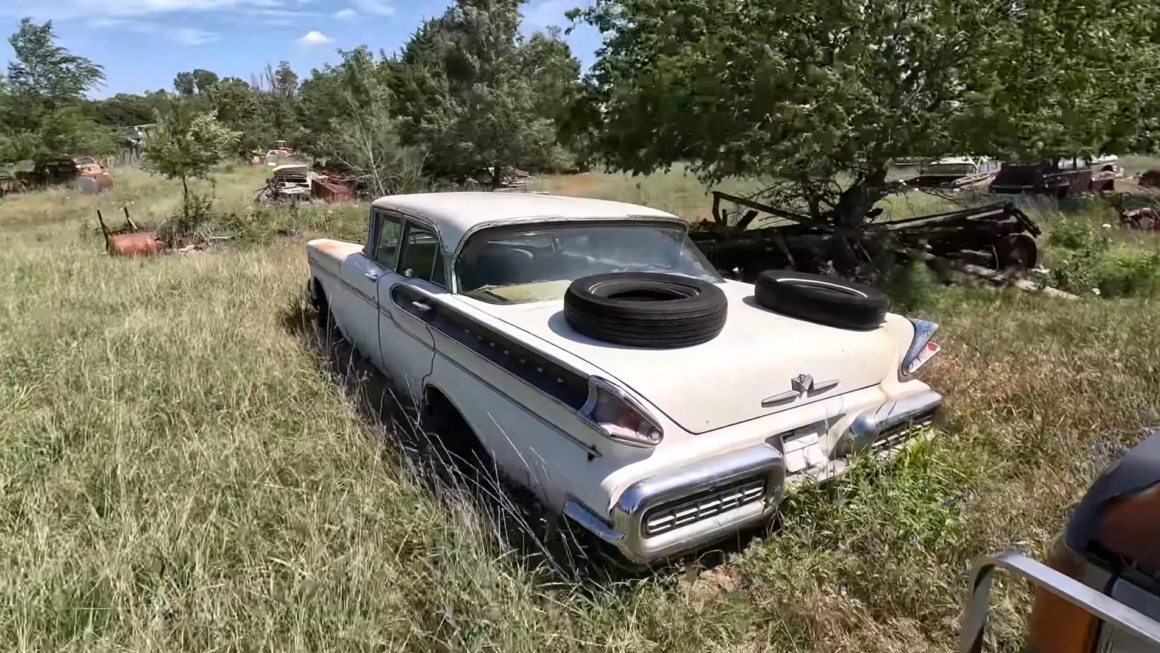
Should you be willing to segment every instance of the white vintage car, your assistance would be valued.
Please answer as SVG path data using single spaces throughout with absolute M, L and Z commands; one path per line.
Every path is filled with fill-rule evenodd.
M 845 470 L 850 454 L 866 451 L 889 452 L 932 419 L 943 399 L 912 374 L 939 349 L 930 339 L 938 326 L 886 313 L 886 299 L 875 291 L 828 278 L 779 272 L 765 273 L 756 286 L 724 279 L 689 241 L 684 220 L 658 210 L 616 202 L 543 195 L 483 193 L 443 193 L 385 197 L 373 203 L 367 245 L 323 239 L 310 241 L 308 295 L 320 314 L 420 407 L 426 424 L 450 448 L 484 453 L 507 477 L 534 492 L 546 506 L 607 544 L 631 563 L 642 564 L 694 550 L 773 517 L 787 482 L 826 478 Z

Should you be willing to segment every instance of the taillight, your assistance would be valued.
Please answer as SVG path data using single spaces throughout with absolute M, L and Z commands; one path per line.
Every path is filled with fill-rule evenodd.
M 592 376 L 589 380 L 589 397 L 584 406 L 578 411 L 579 415 L 605 434 L 609 438 L 629 445 L 641 447 L 652 447 L 660 443 L 663 437 L 663 431 L 641 406 L 622 390 L 607 380 Z
M 903 377 L 912 375 L 942 349 L 938 344 L 931 341 L 940 326 L 935 323 L 927 321 L 911 319 L 910 322 L 914 325 L 915 335 L 909 348 L 903 359 L 900 371 Z

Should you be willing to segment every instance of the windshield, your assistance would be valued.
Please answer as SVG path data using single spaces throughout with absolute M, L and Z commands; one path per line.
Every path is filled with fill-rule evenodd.
M 677 225 L 628 223 L 570 224 L 556 226 L 530 225 L 519 228 L 496 228 L 484 230 L 470 237 L 464 246 L 455 267 L 459 282 L 459 292 L 493 303 L 517 303 L 560 299 L 571 282 L 584 276 L 616 272 L 661 272 L 720 282 L 722 278 Z

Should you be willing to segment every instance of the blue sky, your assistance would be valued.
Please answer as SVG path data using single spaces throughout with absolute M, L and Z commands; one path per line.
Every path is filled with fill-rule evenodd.
M 310 69 L 338 61 L 336 49 L 350 49 L 362 44 L 392 53 L 404 43 L 424 19 L 441 14 L 451 1 L 443 0 L 0 0 L 0 31 L 6 36 L 15 32 L 22 17 L 29 16 L 40 22 L 52 20 L 61 45 L 106 67 L 106 86 L 91 94 L 98 97 L 171 87 L 176 72 L 201 68 L 247 80 L 267 64 L 287 60 L 300 77 L 308 77 Z M 523 8 L 525 32 L 551 25 L 567 25 L 566 10 L 590 4 L 592 0 L 530 0 Z M 600 36 L 585 26 L 566 37 L 585 67 L 591 64 Z M 0 46 L 0 62 L 11 58 L 12 53 L 5 40 Z

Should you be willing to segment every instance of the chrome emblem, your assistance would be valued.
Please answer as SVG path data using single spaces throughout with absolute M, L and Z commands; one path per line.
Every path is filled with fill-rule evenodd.
M 813 376 L 806 374 L 802 374 L 790 380 L 791 390 L 765 399 L 761 403 L 763 407 L 770 407 L 796 400 L 808 395 L 818 394 L 833 389 L 839 385 L 839 381 L 835 380 L 818 383 L 814 381 Z
M 813 377 L 810 375 L 802 374 L 791 380 L 791 388 L 801 396 L 813 391 L 815 385 Z

